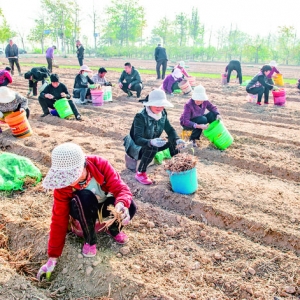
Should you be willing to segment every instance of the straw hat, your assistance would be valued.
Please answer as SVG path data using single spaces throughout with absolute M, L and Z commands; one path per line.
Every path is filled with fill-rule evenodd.
M 167 100 L 166 95 L 164 91 L 160 89 L 156 89 L 152 91 L 151 91 L 148 97 L 148 101 L 147 102 L 143 102 L 144 106 L 148 106 L 165 107 L 173 107 L 173 104 Z
M 16 97 L 16 93 L 12 91 L 12 90 L 5 86 L 1 87 L 0 88 L 0 103 L 2 103 L 3 104 L 12 102 Z
M 180 65 L 183 69 L 185 66 L 185 62 L 184 61 L 180 61 L 179 63 L 179 67 Z
M 273 61 L 270 61 L 269 65 L 273 67 L 277 67 L 278 66 L 276 62 L 277 61 L 271 60 Z
M 91 71 L 87 65 L 83 65 L 80 67 L 80 71 L 92 72 L 92 69 Z
M 192 99 L 195 101 L 199 101 L 201 100 L 203 101 L 208 100 L 208 96 L 207 96 L 205 88 L 201 85 L 197 85 L 199 86 L 195 87 L 192 95 Z
M 81 148 L 77 144 L 71 143 L 63 143 L 53 149 L 52 154 L 52 163 L 51 167 L 43 181 L 43 187 L 47 189 L 58 189 L 66 187 L 78 180 L 82 174 L 85 164 L 85 156 Z

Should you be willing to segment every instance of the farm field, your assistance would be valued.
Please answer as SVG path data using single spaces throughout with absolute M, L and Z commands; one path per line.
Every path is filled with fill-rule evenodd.
M 234 138 L 234 144 L 224 152 L 216 149 L 205 137 L 201 137 L 200 146 L 194 150 L 199 162 L 197 166 L 199 188 L 195 194 L 188 196 L 173 193 L 170 186 L 169 179 L 163 167 L 154 165 L 149 168 L 149 175 L 156 183 L 151 186 L 143 186 L 134 180 L 134 174 L 125 168 L 123 138 L 129 131 L 134 115 L 143 108 L 135 97 L 128 99 L 118 87 L 113 87 L 113 102 L 105 103 L 102 107 L 78 106 L 84 121 L 66 120 L 51 116 L 40 118 L 42 111 L 37 99 L 31 97 L 29 104 L 31 115 L 29 120 L 34 134 L 27 139 L 15 139 L 7 126 L 1 125 L 3 132 L 0 136 L 0 151 L 7 151 L 28 157 L 36 164 L 45 176 L 51 164 L 51 151 L 58 144 L 71 141 L 80 145 L 87 154 L 96 154 L 108 159 L 131 189 L 138 206 L 138 213 L 126 230 L 130 238 L 128 245 L 120 247 L 104 234 L 99 234 L 97 244 L 98 252 L 95 258 L 81 258 L 82 240 L 69 233 L 64 250 L 50 282 L 37 283 L 34 278 L 37 271 L 47 258 L 47 243 L 52 204 L 52 194 L 43 190 L 40 183 L 34 187 L 29 185 L 24 191 L 0 195 L 0 299 L 70 299 L 117 300 L 264 299 L 300 299 L 300 289 L 300 96 L 294 84 L 286 84 L 287 103 L 285 107 L 274 106 L 271 94 L 269 105 L 258 106 L 246 101 L 246 89 L 234 83 L 234 72 L 231 84 L 222 88 L 219 78 L 197 78 L 197 83 L 205 86 L 211 102 L 218 106 L 225 124 Z M 179 119 L 188 96 L 181 95 L 170 98 L 175 107 L 167 111 L 172 125 L 181 133 Z M 188 72 L 221 73 L 225 69 L 225 64 L 190 62 Z M 90 67 L 122 68 L 125 60 L 108 60 L 87 58 L 85 62 Z M 71 68 L 54 69 L 71 92 L 77 70 Z M 141 74 L 145 85 L 142 96 L 146 96 L 153 88 L 158 88 L 162 83 L 153 75 Z M 26 96 L 29 83 L 21 77 L 15 76 L 11 88 Z M 295 79 L 299 77 L 299 67 L 278 67 L 286 78 Z M 154 69 L 154 61 L 130 60 L 136 68 Z M 77 65 L 77 58 L 56 58 L 59 65 Z M 258 67 L 243 67 L 243 74 L 250 76 L 257 74 Z M 22 63 L 44 63 L 44 57 L 22 59 Z M 120 73 L 109 71 L 106 78 L 116 84 Z M 29 66 L 22 66 L 22 72 L 29 70 Z

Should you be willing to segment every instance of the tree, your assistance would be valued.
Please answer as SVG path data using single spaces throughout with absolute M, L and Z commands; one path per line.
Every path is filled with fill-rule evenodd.
M 42 52 L 43 54 L 44 52 L 44 43 L 47 36 L 44 31 L 49 29 L 47 24 L 46 23 L 46 19 L 45 15 L 40 15 L 39 18 L 34 20 L 35 25 L 33 28 L 32 27 L 28 36 L 28 40 L 34 42 L 39 42 L 41 46 Z
M 179 46 L 181 47 L 187 44 L 188 28 L 188 18 L 186 14 L 182 13 L 176 15 L 174 25 L 175 23 L 175 30 L 177 34 L 179 42 Z
M 4 17 L 3 12 L 0 7 L 0 42 L 2 42 L 2 43 L 6 41 L 11 37 L 15 36 L 16 34 L 10 27 L 8 23 L 7 22 L 6 18 Z
M 192 39 L 193 43 L 194 46 L 198 41 L 200 37 L 201 40 L 201 45 L 203 45 L 204 41 L 203 42 L 204 31 L 204 27 L 205 26 L 201 25 L 199 16 L 198 9 L 193 7 L 192 9 L 192 13 L 191 18 L 189 22 L 189 35 Z
M 119 44 L 122 46 L 129 46 L 129 42 L 134 43 L 141 34 L 146 24 L 145 19 L 145 15 L 144 8 L 138 4 L 138 0 L 113 0 L 110 6 L 107 7 L 105 11 L 108 17 L 104 31 L 106 38 L 109 37 L 109 42 L 112 44 Z
M 99 26 L 98 26 L 100 19 L 100 14 L 96 9 L 93 1 L 93 6 L 92 13 L 90 15 L 91 20 L 93 25 L 93 29 L 94 43 L 94 48 L 96 51 L 97 43 L 97 38 L 99 34 Z
M 163 44 L 165 45 L 169 44 L 168 43 L 171 35 L 172 23 L 165 15 L 165 17 L 160 20 L 159 19 L 158 26 L 154 27 L 153 31 L 152 29 L 152 34 L 161 38 Z
M 296 39 L 296 32 L 294 27 L 292 26 L 279 26 L 278 29 L 278 35 L 279 33 L 278 42 L 278 49 L 280 53 L 280 55 L 287 65 L 289 64 L 289 61 L 291 57 L 292 51 L 295 45 Z

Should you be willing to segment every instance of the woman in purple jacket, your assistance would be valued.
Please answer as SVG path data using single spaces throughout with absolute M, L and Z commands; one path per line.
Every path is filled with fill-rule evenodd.
M 178 83 L 178 82 L 182 81 L 182 74 L 180 70 L 181 69 L 176 69 L 164 79 L 162 86 L 162 88 L 165 92 L 167 94 L 173 95 L 173 91 L 179 88 Z
M 205 88 L 201 85 L 195 87 L 193 92 L 192 97 L 184 106 L 184 110 L 180 118 L 180 123 L 182 127 L 186 130 L 192 130 L 192 135 L 191 133 L 190 139 L 193 143 L 193 147 L 197 147 L 196 140 L 200 140 L 200 136 L 203 130 L 208 128 L 208 124 L 212 123 L 213 121 L 221 119 L 220 115 L 216 106 L 209 102 L 208 99 Z M 209 111 L 206 115 L 205 112 L 207 110 Z

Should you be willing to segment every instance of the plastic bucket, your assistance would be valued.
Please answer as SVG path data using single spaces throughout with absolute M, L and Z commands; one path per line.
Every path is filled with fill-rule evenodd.
M 17 111 L 12 113 L 5 117 L 5 121 L 9 126 L 11 130 L 14 137 L 19 138 L 23 138 L 28 137 L 32 135 L 32 130 L 30 125 L 27 119 L 25 111 L 19 112 L 21 111 Z
M 283 106 L 285 105 L 286 101 L 286 94 L 285 89 L 281 89 L 276 91 L 273 90 L 272 92 L 274 101 L 274 105 Z
M 194 76 L 190 76 L 186 78 L 188 79 L 188 80 L 191 86 L 191 87 L 195 87 L 196 85 L 196 78 Z
M 188 140 L 190 137 L 192 133 L 192 129 L 190 130 L 183 129 L 180 136 L 182 140 Z
M 163 160 L 166 159 L 170 159 L 171 157 L 170 151 L 168 147 L 167 149 L 166 149 L 162 151 L 157 152 L 154 158 L 155 163 L 158 164 L 162 164 Z
M 222 73 L 221 76 L 221 84 L 223 85 L 227 85 L 227 73 Z
M 233 138 L 221 120 L 217 120 L 213 122 L 212 122 L 207 129 L 203 131 L 204 136 L 206 136 L 218 149 L 223 150 L 224 150 L 229 147 L 232 143 L 234 139 Z
M 275 85 L 280 86 L 284 86 L 284 84 L 283 75 L 281 74 L 277 74 L 273 76 L 273 78 Z
M 189 82 L 190 81 L 184 80 L 182 80 L 182 81 L 178 83 L 179 88 L 181 89 L 184 94 L 190 93 L 192 90 L 191 86 Z
M 196 167 L 192 169 L 187 171 L 177 173 L 173 173 L 169 171 L 166 172 L 170 175 L 169 176 L 171 185 L 174 192 L 182 194 L 190 194 L 194 193 L 197 189 L 198 188 L 197 173 Z
M 94 89 L 96 90 L 91 90 L 92 102 L 94 106 L 102 106 L 104 102 L 103 99 L 103 94 L 104 94 L 102 90 L 98 89 Z
M 106 85 L 105 90 L 103 97 L 104 102 L 108 102 L 113 101 L 112 98 L 112 88 L 111 86 L 107 86 Z
M 54 104 L 54 106 L 60 118 L 64 119 L 65 118 L 70 117 L 68 116 L 73 115 L 73 112 L 71 108 L 67 99 L 59 99 L 61 100 L 57 100 Z

